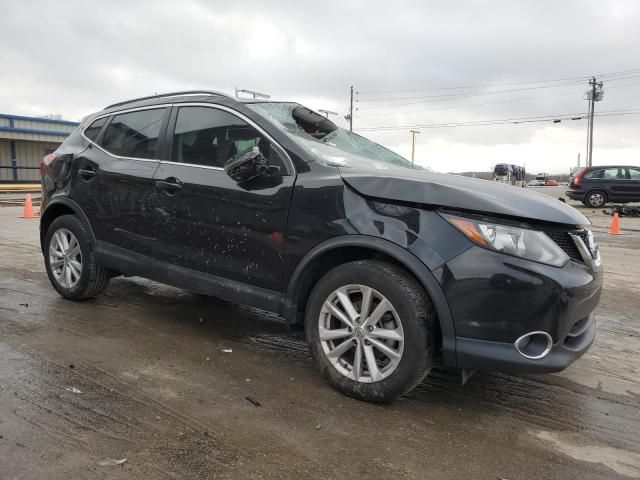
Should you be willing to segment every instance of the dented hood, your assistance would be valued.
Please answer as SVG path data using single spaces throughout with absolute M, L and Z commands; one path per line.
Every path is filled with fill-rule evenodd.
M 446 174 L 440 174 L 408 169 L 369 170 L 358 168 L 340 168 L 341 174 L 344 181 L 358 192 L 366 196 L 383 199 L 469 210 L 481 213 L 494 214 L 572 225 L 586 225 L 590 223 L 586 217 L 574 208 L 554 198 L 527 189 L 485 180 Z

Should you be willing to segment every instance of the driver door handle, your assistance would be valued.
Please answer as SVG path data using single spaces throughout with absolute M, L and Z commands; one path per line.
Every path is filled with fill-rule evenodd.
M 89 168 L 84 168 L 78 169 L 78 175 L 82 177 L 83 179 L 87 180 L 95 176 L 98 173 L 91 167 L 87 167 Z
M 182 183 L 180 180 L 173 177 L 170 177 L 163 180 L 159 180 L 155 181 L 156 188 L 163 190 L 168 194 L 174 194 L 178 192 L 182 189 Z

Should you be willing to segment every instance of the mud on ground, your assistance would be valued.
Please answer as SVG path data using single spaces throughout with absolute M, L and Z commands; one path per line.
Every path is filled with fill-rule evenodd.
M 597 312 L 598 334 L 593 348 L 581 359 L 560 375 L 519 376 L 479 372 L 463 387 L 456 372 L 437 369 L 412 393 L 388 406 L 372 405 L 349 399 L 329 388 L 312 365 L 301 334 L 287 331 L 278 319 L 247 308 L 188 293 L 140 279 L 115 279 L 104 297 L 76 304 L 59 298 L 46 278 L 38 245 L 37 220 L 18 220 L 19 208 L 0 208 L 0 479 L 142 478 L 149 479 L 263 478 L 320 479 L 332 478 L 523 479 L 593 479 L 640 478 L 640 372 L 638 325 L 640 314 L 640 232 L 614 237 L 596 229 L 606 269 L 605 290 Z M 123 465 L 103 466 L 100 461 L 126 459 Z M 249 395 L 260 407 L 245 399 Z

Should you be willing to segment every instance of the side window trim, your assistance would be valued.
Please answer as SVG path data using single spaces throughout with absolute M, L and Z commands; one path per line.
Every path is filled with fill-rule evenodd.
M 223 171 L 225 169 L 221 167 L 203 165 L 191 164 L 175 161 L 172 155 L 173 147 L 173 141 L 178 112 L 180 108 L 187 107 L 205 107 L 224 111 L 233 115 L 245 122 L 255 129 L 269 141 L 283 158 L 287 171 L 285 176 L 291 176 L 295 175 L 295 170 L 294 165 L 287 151 L 270 135 L 262 128 L 253 121 L 238 111 L 226 106 L 206 102 L 208 103 L 180 103 L 174 104 L 171 112 L 167 130 L 167 141 L 166 143 L 169 160 L 160 160 L 162 163 L 186 166 L 206 169 Z

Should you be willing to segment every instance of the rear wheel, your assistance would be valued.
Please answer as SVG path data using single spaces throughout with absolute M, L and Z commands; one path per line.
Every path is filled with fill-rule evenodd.
M 103 267 L 97 264 L 95 250 L 90 233 L 85 225 L 75 215 L 64 215 L 55 219 L 51 224 L 45 235 L 44 248 L 45 265 L 48 276 L 53 286 L 63 297 L 74 300 L 81 300 L 97 296 L 107 288 L 110 277 L 109 272 Z
M 590 192 L 586 195 L 585 200 L 586 205 L 593 208 L 597 208 L 601 207 L 605 205 L 607 201 L 607 197 L 605 192 L 596 190 Z
M 324 276 L 315 286 L 308 302 L 305 323 L 307 339 L 314 359 L 322 372 L 334 388 L 352 397 L 371 402 L 387 402 L 409 391 L 422 381 L 432 367 L 434 352 L 434 309 L 425 291 L 413 277 L 395 265 L 379 261 L 358 261 L 336 267 Z

